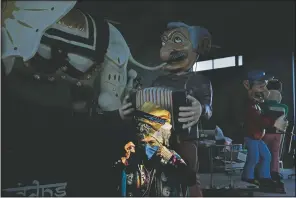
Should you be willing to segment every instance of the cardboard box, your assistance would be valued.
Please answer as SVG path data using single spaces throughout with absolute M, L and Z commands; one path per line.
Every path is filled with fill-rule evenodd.
M 246 160 L 247 155 L 246 152 L 240 151 L 233 151 L 232 154 L 232 161 L 238 161 L 238 160 L 242 162 L 245 162 Z M 225 157 L 227 161 L 231 161 L 231 152 L 224 152 L 223 154 L 222 152 L 220 156 L 222 157 L 226 156 Z

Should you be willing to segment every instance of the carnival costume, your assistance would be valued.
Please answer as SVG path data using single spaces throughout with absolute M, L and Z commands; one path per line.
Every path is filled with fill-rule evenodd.
M 135 123 L 137 127 L 137 137 L 138 141 L 134 143 L 130 142 L 125 145 L 125 156 L 116 163 L 123 168 L 122 174 L 121 191 L 121 196 L 186 196 L 186 186 L 195 181 L 195 177 L 194 174 L 184 161 L 175 151 L 170 149 L 171 126 L 171 114 L 166 110 L 152 103 L 146 102 L 135 114 Z M 185 188 L 181 188 L 182 185 Z

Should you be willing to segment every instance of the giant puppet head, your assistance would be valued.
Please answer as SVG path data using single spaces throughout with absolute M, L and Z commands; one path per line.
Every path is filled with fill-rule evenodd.
M 244 80 L 244 86 L 247 90 L 248 91 L 248 95 L 250 99 L 260 103 L 264 102 L 264 100 L 268 97 L 270 93 L 267 88 L 267 87 L 269 80 L 273 79 L 273 77 L 268 75 L 266 75 L 264 71 L 252 71 L 247 73 L 247 80 Z
M 269 101 L 273 101 L 277 103 L 281 103 L 282 97 L 281 92 L 277 90 L 269 90 L 269 94 L 267 98 L 265 98 Z
M 282 82 L 277 79 L 273 79 L 269 81 L 267 86 L 268 90 L 276 90 L 281 93 L 282 91 Z
M 161 38 L 162 42 L 162 47 L 160 51 L 160 56 L 163 61 L 167 63 L 164 69 L 171 71 L 186 71 L 193 67 L 194 64 L 197 60 L 200 55 L 210 50 L 211 46 L 211 36 L 207 29 L 197 26 L 189 26 L 181 22 L 172 22 L 167 25 L 168 30 L 164 32 Z

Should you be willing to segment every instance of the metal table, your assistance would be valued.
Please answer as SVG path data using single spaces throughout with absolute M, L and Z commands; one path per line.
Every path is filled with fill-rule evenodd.
M 216 193 L 229 192 L 227 193 L 237 191 L 238 194 L 242 194 L 247 193 L 247 196 L 253 196 L 253 192 L 259 191 L 259 187 L 255 185 L 245 182 L 241 180 L 241 173 L 244 166 L 235 166 L 235 160 L 233 160 L 233 152 L 239 152 L 233 148 L 240 146 L 239 144 L 227 145 L 216 145 L 213 140 L 212 143 L 200 144 L 200 146 L 206 147 L 208 151 L 210 169 L 209 173 L 200 174 L 200 178 L 203 191 L 212 191 Z M 213 151 L 216 151 L 219 155 L 224 154 L 224 160 L 223 158 L 220 160 L 226 162 L 226 154 L 229 158 L 230 165 L 225 164 L 217 167 L 214 163 L 215 159 L 218 156 L 213 156 Z

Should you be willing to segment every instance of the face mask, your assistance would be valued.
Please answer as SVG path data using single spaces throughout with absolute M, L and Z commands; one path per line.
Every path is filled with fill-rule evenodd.
M 160 146 L 154 146 L 146 145 L 145 148 L 145 152 L 148 158 L 149 161 L 152 157 L 157 151 L 159 147 Z

